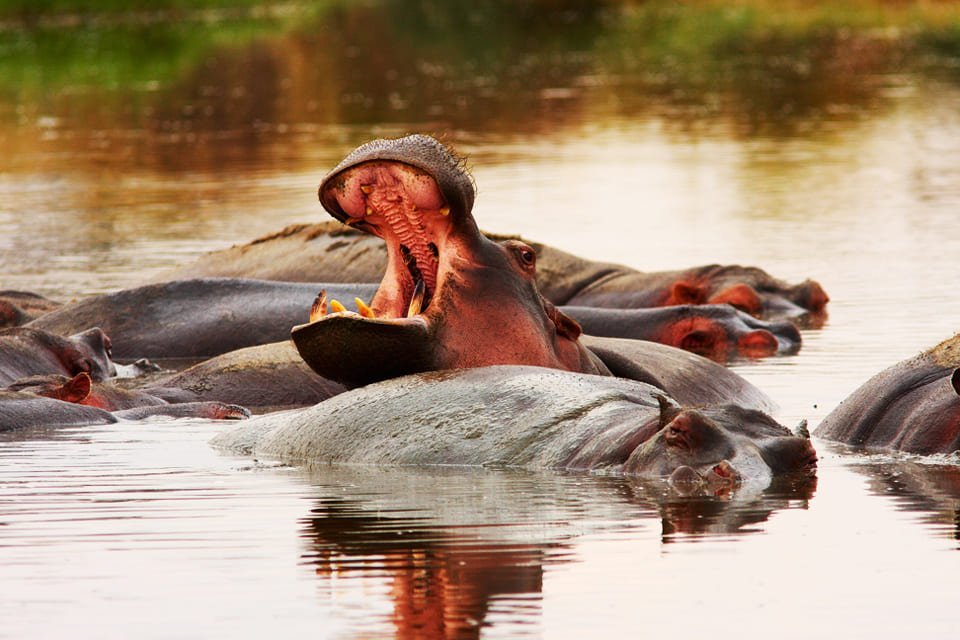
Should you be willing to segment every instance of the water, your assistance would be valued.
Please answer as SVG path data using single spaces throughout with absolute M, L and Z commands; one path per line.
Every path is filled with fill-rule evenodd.
M 436 132 L 468 154 L 479 189 L 475 214 L 483 229 L 521 234 L 588 257 L 654 270 L 714 262 L 755 264 L 786 280 L 819 279 L 832 298 L 825 327 L 807 332 L 799 355 L 734 365 L 778 402 L 782 422 L 818 421 L 871 374 L 960 331 L 960 301 L 949 271 L 960 248 L 960 82 L 939 28 L 939 13 L 904 46 L 887 31 L 858 27 L 833 38 L 790 27 L 790 12 L 780 39 L 730 13 L 653 14 L 612 3 L 597 12 L 572 1 L 534 18 L 491 1 L 464 15 L 458 3 L 420 3 L 412 16 L 388 2 L 351 4 L 260 18 L 182 21 L 62 29 L 59 63 L 47 63 L 44 33 L 33 33 L 34 49 L 22 48 L 17 30 L 0 30 L 0 46 L 21 64 L 0 66 L 0 287 L 31 290 L 64 300 L 139 284 L 208 250 L 239 244 L 293 222 L 324 220 L 314 192 L 323 173 L 360 141 L 412 131 Z M 960 468 L 953 459 L 926 461 L 848 453 L 821 442 L 817 485 L 775 486 L 761 496 L 677 497 L 660 486 L 607 477 L 458 470 L 294 469 L 221 455 L 206 445 L 218 424 L 164 421 L 10 436 L 0 446 L 0 637 L 185 637 L 310 633 L 322 637 L 583 637 L 733 631 L 740 636 L 940 637 L 951 631 L 958 563 Z M 140 43 L 148 30 L 167 43 L 159 50 Z M 741 48 L 713 45 L 727 28 Z

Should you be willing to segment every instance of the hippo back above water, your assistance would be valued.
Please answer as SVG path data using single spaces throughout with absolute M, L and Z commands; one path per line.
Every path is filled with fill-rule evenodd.
M 916 357 L 898 363 L 871 378 L 846 399 L 824 419 L 815 431 L 816 436 L 853 445 L 879 449 L 896 450 L 920 454 L 953 453 L 960 449 L 960 333 Z
M 646 477 L 678 476 L 678 482 L 767 483 L 774 473 L 811 469 L 817 459 L 808 439 L 793 435 L 762 412 L 726 405 L 684 410 L 665 397 L 662 390 L 634 381 L 525 366 L 495 366 L 418 374 L 381 382 L 341 394 L 303 411 L 261 416 L 214 439 L 215 447 L 299 463 L 343 463 L 389 465 L 458 465 L 606 471 Z

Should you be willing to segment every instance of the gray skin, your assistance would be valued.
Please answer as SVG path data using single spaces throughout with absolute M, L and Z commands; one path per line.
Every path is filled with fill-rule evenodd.
M 112 412 L 97 407 L 79 404 L 19 391 L 0 390 L 0 433 L 40 428 L 70 427 L 109 424 L 158 416 L 181 418 L 186 417 L 216 419 L 245 419 L 251 414 L 242 407 L 211 402 L 150 405 Z
M 315 374 L 302 360 L 291 343 L 287 341 L 245 348 L 227 353 L 202 362 L 180 372 L 152 379 L 145 391 L 166 397 L 172 388 L 181 390 L 194 400 L 212 400 L 243 405 L 256 413 L 311 406 L 345 390 L 343 386 Z
M 828 297 L 820 285 L 811 279 L 798 284 L 786 283 L 757 268 L 734 265 L 708 265 L 681 270 L 658 272 L 643 272 L 618 264 L 592 261 L 535 241 L 522 239 L 535 250 L 538 258 L 537 284 L 543 296 L 555 305 L 586 306 L 609 308 L 645 308 L 680 304 L 729 303 L 750 314 L 770 320 L 790 319 L 805 326 L 821 326 L 825 318 Z M 208 254 L 194 262 L 162 275 L 164 279 L 211 277 L 250 277 L 284 281 L 342 282 L 373 282 L 383 273 L 387 262 L 386 248 L 375 239 L 338 223 L 295 224 L 244 245 Z M 517 237 L 486 233 L 493 240 L 521 239 Z
M 222 449 L 298 463 L 485 466 L 611 472 L 650 478 L 680 475 L 680 483 L 768 484 L 775 473 L 813 469 L 817 458 L 808 439 L 795 436 L 764 413 L 727 405 L 682 410 L 654 387 L 633 381 L 526 366 L 495 366 L 418 374 L 390 380 L 342 394 L 308 409 L 256 417 L 241 428 L 218 435 L 211 444 Z
M 627 338 L 657 342 L 686 350 L 720 362 L 726 362 L 737 357 L 759 357 L 797 353 L 801 345 L 801 334 L 792 322 L 764 322 L 728 305 L 681 305 L 643 309 L 615 309 L 592 307 L 562 306 L 561 310 L 579 323 L 586 334 L 614 338 Z
M 100 326 L 112 338 L 114 358 L 206 358 L 244 347 L 285 340 L 289 337 L 291 327 L 307 320 L 310 307 L 320 288 L 326 288 L 331 296 L 349 300 L 355 295 L 370 297 L 376 285 L 333 285 L 269 282 L 245 279 L 198 279 L 155 284 L 90 298 L 63 307 L 32 322 L 27 326 L 65 335 L 90 326 Z
M 25 324 L 39 316 L 54 310 L 62 304 L 34 293 L 14 290 L 2 290 L 0 294 L 0 329 L 4 328 L 20 326 Z
M 349 309 L 355 309 L 354 297 L 369 302 L 377 288 L 376 284 L 295 283 L 229 278 L 202 278 L 147 286 L 92 298 L 69 305 L 36 321 L 31 325 L 66 334 L 87 326 L 105 327 L 115 342 L 114 350 L 119 358 L 173 358 L 208 357 L 242 347 L 283 340 L 289 336 L 289 328 L 307 321 L 311 303 L 319 291 L 326 291 L 329 299 L 337 299 Z M 759 320 L 727 305 L 685 305 L 646 309 L 616 309 L 560 306 L 558 310 L 577 321 L 588 335 L 648 340 L 681 348 L 722 363 L 740 357 L 759 357 L 797 353 L 802 337 L 791 322 L 772 323 Z M 222 330 L 228 322 L 231 330 Z
M 0 386 L 6 386 L 23 377 L 38 375 L 59 374 L 71 377 L 82 372 L 88 373 L 94 381 L 101 381 L 115 374 L 116 370 L 111 360 L 111 341 L 98 327 L 65 338 L 37 328 L 16 327 L 0 330 Z
M 818 437 L 873 449 L 894 450 L 920 454 L 952 453 L 960 449 L 960 333 L 922 354 L 894 365 L 871 378 L 846 399 L 823 420 L 814 432 Z

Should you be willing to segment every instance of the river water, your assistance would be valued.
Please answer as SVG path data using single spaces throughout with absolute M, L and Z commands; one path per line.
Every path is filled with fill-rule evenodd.
M 411 17 L 387 3 L 345 3 L 301 13 L 285 8 L 266 16 L 188 15 L 175 26 L 154 14 L 82 26 L 56 20 L 27 34 L 2 22 L 0 45 L 19 56 L 20 66 L 0 65 L 0 288 L 32 290 L 64 301 L 139 284 L 207 251 L 241 243 L 293 223 L 323 220 L 315 189 L 324 172 L 360 141 L 415 131 L 439 134 L 468 156 L 478 188 L 475 218 L 489 231 L 517 233 L 585 256 L 653 271 L 713 262 L 757 265 L 786 280 L 817 279 L 832 297 L 824 327 L 805 331 L 799 355 L 732 365 L 776 399 L 782 422 L 818 421 L 869 376 L 960 331 L 960 300 L 951 271 L 960 252 L 960 91 L 956 58 L 898 44 L 894 29 L 818 31 L 816 36 L 738 34 L 748 44 L 731 50 L 685 32 L 716 14 L 658 18 L 612 1 L 601 12 L 574 2 L 544 3 L 540 17 L 486 2 L 462 19 L 458 3 L 423 2 Z M 219 454 L 205 443 L 225 425 L 187 420 L 7 435 L 0 450 L 0 637 L 193 638 L 307 634 L 322 637 L 558 637 L 733 633 L 741 637 L 940 637 L 955 630 L 956 578 L 960 569 L 960 467 L 954 457 L 929 460 L 849 452 L 820 441 L 817 482 L 772 487 L 762 494 L 685 499 L 654 485 L 619 478 L 468 470 L 296 469 Z M 67 62 L 44 49 L 60 42 Z

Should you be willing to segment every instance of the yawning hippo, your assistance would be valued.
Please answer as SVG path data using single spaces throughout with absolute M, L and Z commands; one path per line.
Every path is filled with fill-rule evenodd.
M 821 422 L 815 432 L 818 437 L 864 447 L 897 450 L 921 454 L 950 453 L 960 450 L 960 344 L 959 334 L 916 357 L 900 362 L 871 378 L 845 400 Z
M 410 372 L 501 364 L 527 364 L 588 373 L 609 373 L 604 364 L 579 343 L 580 326 L 539 295 L 536 285 L 536 253 L 521 241 L 493 242 L 480 233 L 472 216 L 474 186 L 458 159 L 433 138 L 417 135 L 395 140 L 376 140 L 359 147 L 326 176 L 319 188 L 320 202 L 337 220 L 380 237 L 386 242 L 388 266 L 372 303 L 359 314 L 325 314 L 321 305 L 315 321 L 295 328 L 291 335 L 303 359 L 321 375 L 352 387 Z
M 255 417 L 245 426 L 222 434 L 213 441 L 214 446 L 290 461 L 398 465 L 472 465 L 579 470 L 604 470 L 645 477 L 673 477 L 677 483 L 767 483 L 774 473 L 813 468 L 817 459 L 808 438 L 796 437 L 763 413 L 730 405 L 685 409 L 676 406 L 657 388 L 635 381 L 523 366 L 495 366 L 418 374 L 374 384 L 333 397 L 307 410 Z

